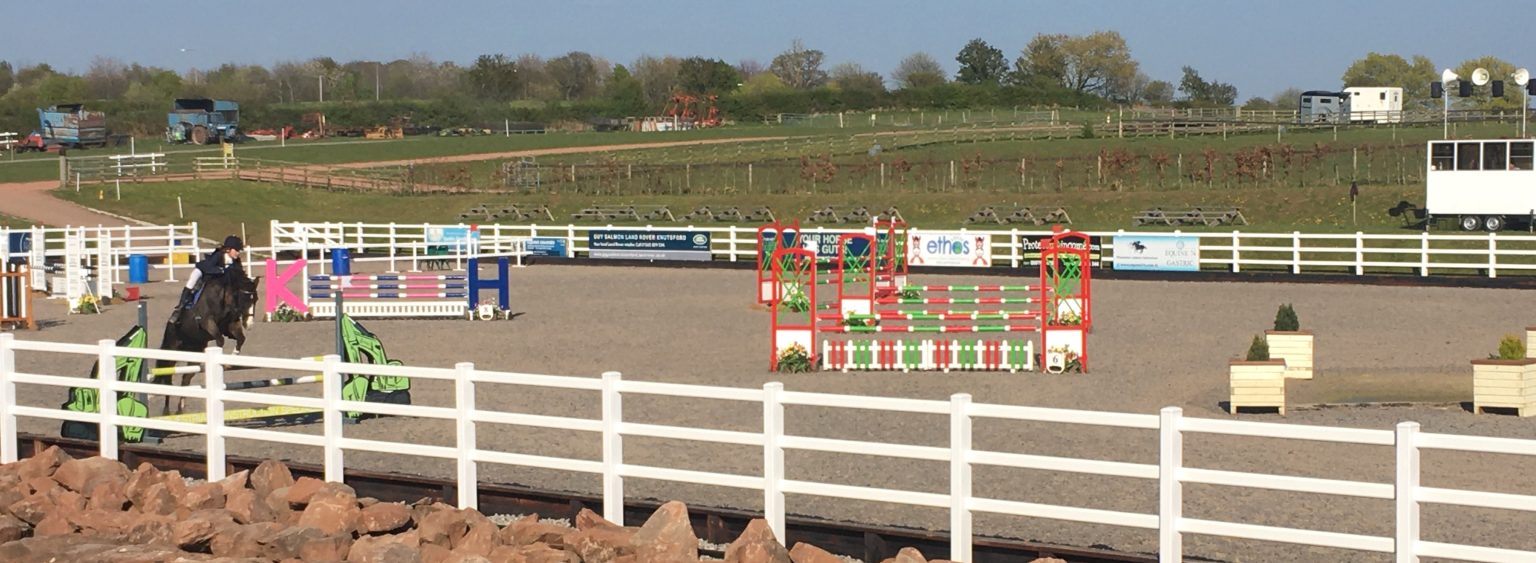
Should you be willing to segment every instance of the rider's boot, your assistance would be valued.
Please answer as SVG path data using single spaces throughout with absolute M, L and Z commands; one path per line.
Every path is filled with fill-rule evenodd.
M 184 288 L 178 302 L 173 309 L 171 316 L 168 322 L 172 324 L 177 323 L 181 314 L 190 304 L 195 294 L 194 290 Z

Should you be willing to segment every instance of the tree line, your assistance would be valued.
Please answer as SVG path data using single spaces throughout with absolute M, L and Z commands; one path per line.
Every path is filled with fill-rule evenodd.
M 36 127 L 35 108 L 80 101 L 107 113 L 115 132 L 154 135 L 162 130 L 172 98 L 205 97 L 236 100 L 242 104 L 242 124 L 246 129 L 300 124 L 302 114 L 322 110 L 330 123 L 343 126 L 375 125 L 403 115 L 420 125 L 491 127 L 506 120 L 548 123 L 662 114 L 677 93 L 711 97 L 728 120 L 757 121 L 777 114 L 877 109 L 950 109 L 1021 106 L 1105 107 L 1123 104 L 1220 107 L 1236 105 L 1239 91 L 1231 84 L 1210 80 L 1186 65 L 1178 82 L 1150 78 L 1140 68 L 1124 38 L 1112 30 L 1081 35 L 1038 34 L 1010 60 L 1004 51 L 979 38 L 967 42 L 954 57 L 959 70 L 951 77 L 933 56 L 923 52 L 909 54 L 886 76 L 850 61 L 828 66 L 825 53 L 796 41 L 765 64 L 752 59 L 731 64 L 717 58 L 643 55 L 624 65 L 579 50 L 558 56 L 485 54 L 466 66 L 419 55 L 392 61 L 339 61 L 326 57 L 264 65 L 230 64 L 181 72 L 98 56 L 83 74 L 63 73 L 44 63 L 18 67 L 0 60 L 0 130 L 27 131 Z M 1371 54 L 1349 66 L 1342 79 L 1345 86 L 1403 86 L 1409 100 L 1427 98 L 1428 84 L 1437 74 L 1427 57 Z M 1294 109 L 1299 89 L 1289 89 L 1272 98 L 1252 97 L 1243 106 Z M 1463 63 L 1467 76 L 1473 66 L 1483 66 L 1499 77 L 1513 69 L 1507 62 L 1487 57 Z

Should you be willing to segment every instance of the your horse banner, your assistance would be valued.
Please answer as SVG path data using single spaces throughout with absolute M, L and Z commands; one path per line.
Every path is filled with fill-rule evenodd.
M 689 261 L 710 261 L 712 257 L 710 248 L 711 238 L 710 233 L 705 231 L 651 231 L 628 229 L 593 229 L 588 232 L 588 249 L 591 258 L 600 259 L 674 260 Z
M 960 231 L 941 231 L 912 229 L 908 235 L 909 243 L 907 249 L 909 266 L 982 267 L 990 267 L 992 263 L 990 235 L 978 232 Z
M 1113 267 L 1118 270 L 1189 271 L 1200 271 L 1199 237 L 1184 235 L 1159 235 L 1126 233 L 1114 237 Z

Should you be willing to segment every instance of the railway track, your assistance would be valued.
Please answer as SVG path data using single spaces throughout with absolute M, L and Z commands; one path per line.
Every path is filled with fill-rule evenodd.
M 786 519 L 788 545 L 803 541 L 833 552 L 875 563 L 895 555 L 902 547 L 915 547 L 932 560 L 949 557 L 948 535 L 919 529 L 875 526 L 792 515 Z M 485 514 L 518 514 L 537 513 L 544 517 L 573 519 L 584 507 L 601 513 L 601 497 L 560 491 L 543 490 L 518 485 L 480 483 L 478 509 Z M 1051 545 L 1008 538 L 976 537 L 973 549 L 973 563 L 1014 563 L 1040 557 L 1057 557 L 1073 563 L 1148 563 L 1157 561 L 1155 555 L 1128 553 L 1104 549 Z M 453 481 L 389 472 L 346 470 L 345 482 L 356 490 L 359 497 L 373 497 L 386 502 L 413 502 L 425 498 L 451 503 L 457 494 Z M 749 511 L 689 505 L 689 512 L 696 536 L 708 543 L 726 545 L 736 538 L 757 515 Z M 161 470 L 178 470 L 183 476 L 200 478 L 206 475 L 205 459 L 201 453 L 138 445 L 122 444 L 119 459 L 131 468 L 146 462 Z M 24 458 L 55 444 L 75 458 L 98 455 L 96 442 L 32 434 L 19 435 L 19 453 Z M 642 522 L 663 502 L 639 499 L 625 502 L 626 522 Z M 226 471 L 252 470 L 263 460 L 229 455 Z M 306 476 L 323 479 L 323 468 L 314 464 L 288 463 L 295 477 Z

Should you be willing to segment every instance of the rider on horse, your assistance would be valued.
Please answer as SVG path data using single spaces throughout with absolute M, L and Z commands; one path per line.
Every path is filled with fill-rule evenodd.
M 169 320 L 171 324 L 176 324 L 181 313 L 192 305 L 204 276 L 220 277 L 232 273 L 243 276 L 244 273 L 240 257 L 244 247 L 243 242 L 238 236 L 230 235 L 224 241 L 222 245 L 196 264 L 196 267 L 190 276 L 175 307 Z

